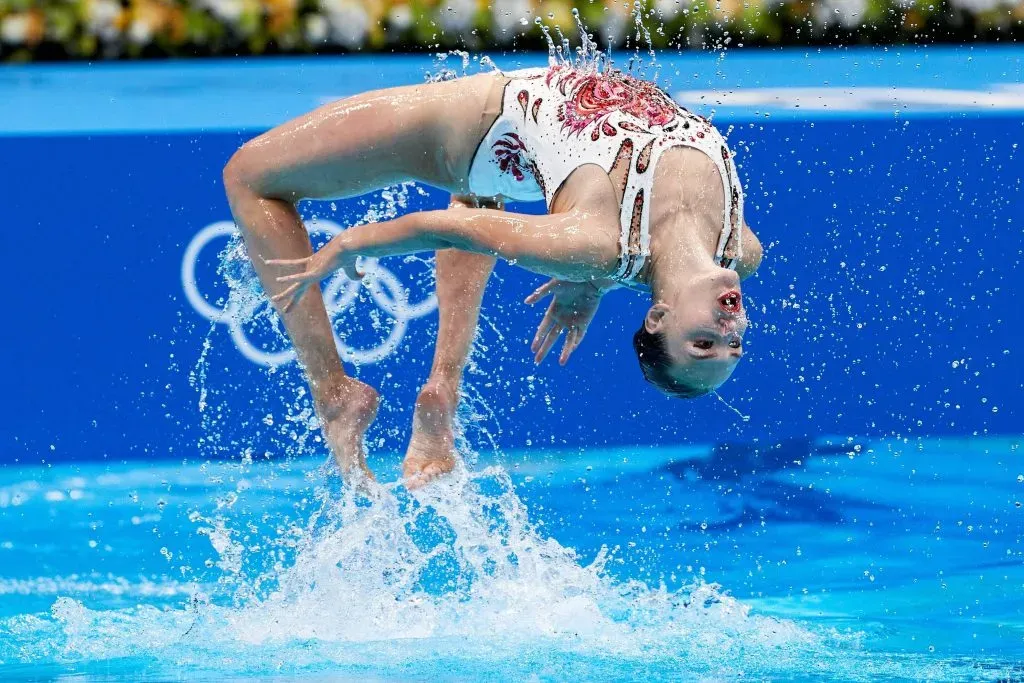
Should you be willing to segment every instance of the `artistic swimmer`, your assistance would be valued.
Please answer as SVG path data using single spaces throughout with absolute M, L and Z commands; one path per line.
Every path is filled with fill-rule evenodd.
M 416 402 L 412 436 L 402 468 L 409 486 L 419 486 L 455 467 L 454 420 L 462 374 L 476 331 L 480 302 L 497 256 L 552 279 L 527 298 L 528 304 L 552 297 L 531 347 L 539 364 L 564 333 L 560 362 L 564 364 L 583 340 L 603 294 L 620 285 L 649 292 L 653 300 L 633 341 L 644 377 L 668 395 L 689 398 L 709 393 L 728 379 L 742 355 L 746 319 L 739 283 L 760 265 L 762 247 L 743 219 L 743 196 L 732 153 L 712 123 L 679 107 L 657 86 L 614 69 L 563 63 L 544 68 L 482 74 L 451 80 L 371 92 L 329 104 L 245 143 L 225 166 L 224 179 L 231 208 L 263 286 L 277 308 L 305 370 L 327 443 L 346 478 L 368 473 L 362 436 L 377 414 L 378 396 L 372 387 L 345 375 L 318 283 L 339 269 L 359 280 L 358 257 L 383 257 L 435 250 L 439 327 L 432 368 Z M 412 179 L 452 192 L 449 209 L 412 213 L 389 221 L 348 228 L 315 253 L 295 206 L 299 200 L 355 196 Z M 505 201 L 545 200 L 549 214 L 537 216 L 502 211 Z

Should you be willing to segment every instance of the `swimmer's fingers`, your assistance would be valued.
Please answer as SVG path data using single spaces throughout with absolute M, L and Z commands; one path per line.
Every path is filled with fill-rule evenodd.
M 575 345 L 575 341 L 578 334 L 578 328 L 570 328 L 566 334 L 566 338 L 559 356 L 559 365 L 564 366 L 567 362 Z
M 555 324 L 547 334 L 541 343 L 535 355 L 535 363 L 540 364 L 546 357 L 560 336 L 564 328 L 561 324 Z
M 560 365 L 564 366 L 567 362 L 572 354 L 578 347 L 582 341 L 586 333 L 587 328 L 585 326 L 581 327 L 572 327 L 569 331 L 559 359 Z
M 305 265 L 314 258 L 311 256 L 306 256 L 302 258 L 264 258 L 263 263 L 270 265 Z
M 551 279 L 550 281 L 542 285 L 538 288 L 525 299 L 524 303 L 531 305 L 539 301 L 552 292 L 552 291 L 560 282 L 556 279 Z
M 291 285 L 281 292 L 271 298 L 272 302 L 277 305 L 282 314 L 290 311 L 302 296 L 308 287 L 308 283 L 300 283 L 298 282 Z
M 555 303 L 553 300 L 539 326 L 531 345 L 531 351 L 536 353 L 544 339 L 556 323 L 555 316 Z
M 295 273 L 290 275 L 280 276 L 276 278 L 277 282 L 284 283 L 306 283 L 314 281 L 319 281 L 323 276 L 318 273 L 306 271 Z
M 277 281 L 282 283 L 297 282 L 318 282 L 326 277 L 331 273 L 318 270 L 309 270 L 288 275 L 282 276 L 276 278 Z M 352 280 L 362 280 L 366 274 L 359 269 L 353 260 L 351 263 L 343 263 L 342 269 L 346 276 Z
M 287 303 L 301 285 L 300 283 L 296 283 L 289 286 L 282 291 L 270 298 L 273 303 L 281 305 Z

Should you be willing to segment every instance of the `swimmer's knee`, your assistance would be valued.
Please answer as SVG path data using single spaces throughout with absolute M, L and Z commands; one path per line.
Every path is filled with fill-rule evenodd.
M 256 156 L 247 142 L 233 154 L 223 169 L 223 180 L 226 191 L 231 196 L 247 191 L 254 191 L 259 172 Z
M 226 191 L 229 197 L 239 197 L 245 194 L 250 194 L 263 199 L 286 199 L 268 191 L 269 180 L 273 173 L 273 166 L 266 160 L 266 155 L 260 152 L 257 146 L 251 141 L 245 144 L 234 153 L 223 169 L 223 180 Z

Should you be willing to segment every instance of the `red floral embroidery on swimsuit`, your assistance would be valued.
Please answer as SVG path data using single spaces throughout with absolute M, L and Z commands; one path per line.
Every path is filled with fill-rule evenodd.
M 518 103 L 522 107 L 524 115 L 524 120 L 526 115 L 528 102 L 529 102 L 529 94 L 527 90 L 523 90 L 518 93 L 517 98 Z
M 522 182 L 526 176 L 526 172 L 535 175 L 533 162 L 529 158 L 526 146 L 518 134 L 510 132 L 505 134 L 492 145 L 492 150 L 502 172 L 509 173 L 514 177 L 516 181 Z
M 621 111 L 650 126 L 664 127 L 679 117 L 684 112 L 665 93 L 652 83 L 637 79 L 615 70 L 599 73 L 588 73 L 576 71 L 565 67 L 554 67 L 548 71 L 547 80 L 549 87 L 553 80 L 568 99 L 559 107 L 559 116 L 563 129 L 578 134 L 597 122 L 601 122 L 600 131 L 606 135 L 614 135 L 614 129 L 607 125 L 605 119 L 615 111 Z

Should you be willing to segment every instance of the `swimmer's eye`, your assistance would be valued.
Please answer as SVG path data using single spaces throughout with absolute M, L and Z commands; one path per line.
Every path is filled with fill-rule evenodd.
M 713 345 L 713 341 L 705 339 L 694 340 L 694 346 L 699 349 L 704 350 L 711 349 Z

